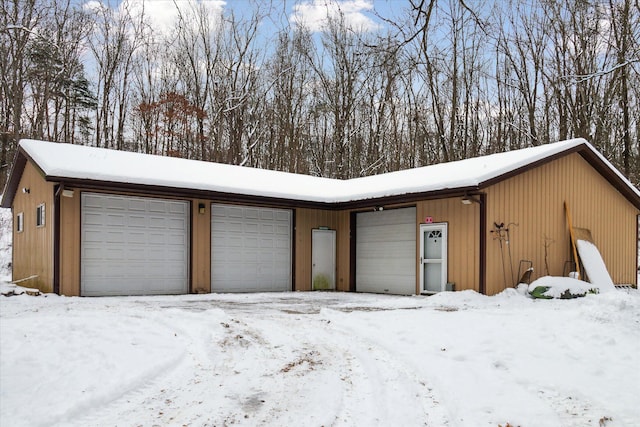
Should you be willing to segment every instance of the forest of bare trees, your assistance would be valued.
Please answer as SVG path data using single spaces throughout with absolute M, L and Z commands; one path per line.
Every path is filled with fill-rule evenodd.
M 358 28 L 340 13 L 332 14 L 320 32 L 291 23 L 280 1 L 247 1 L 243 13 L 226 8 L 215 14 L 199 0 L 181 9 L 170 28 L 156 28 L 145 19 L 144 2 L 125 0 L 121 4 L 81 3 L 69 0 L 0 0 L 0 183 L 3 187 L 19 138 L 35 138 L 341 178 L 369 175 L 579 137 L 588 139 L 635 184 L 640 184 L 640 5 L 638 0 L 509 0 L 494 2 L 451 0 L 399 0 L 393 16 L 377 15 L 377 30 Z

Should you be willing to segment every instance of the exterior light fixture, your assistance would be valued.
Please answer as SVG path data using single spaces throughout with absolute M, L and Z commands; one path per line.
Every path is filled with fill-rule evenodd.
M 64 197 L 73 198 L 74 196 L 74 190 L 68 189 L 63 189 L 62 192 L 62 196 Z
M 470 205 L 474 203 L 478 203 L 478 204 L 482 203 L 477 199 L 473 197 L 466 195 L 461 199 L 461 203 L 465 205 Z
M 24 187 L 23 186 L 22 192 L 25 194 L 29 194 L 30 192 L 30 188 Z
M 205 204 L 203 203 L 199 203 L 198 208 L 199 214 L 204 214 L 205 212 Z

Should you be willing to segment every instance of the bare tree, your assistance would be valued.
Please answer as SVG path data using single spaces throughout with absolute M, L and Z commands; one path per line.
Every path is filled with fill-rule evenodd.
M 0 0 L 0 58 L 0 117 L 0 188 L 4 186 L 9 161 L 12 157 L 18 140 L 23 134 L 22 121 L 22 116 L 26 85 L 27 53 L 27 46 L 48 5 L 44 1 L 33 0 L 18 2 L 10 0 Z

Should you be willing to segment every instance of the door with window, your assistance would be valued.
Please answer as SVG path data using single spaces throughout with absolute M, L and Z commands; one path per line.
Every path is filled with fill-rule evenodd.
M 434 224 L 420 224 L 420 273 L 421 293 L 433 293 L 445 290 L 447 281 L 447 223 L 438 223 Z
M 335 290 L 336 253 L 336 231 L 325 229 L 312 229 L 312 290 Z

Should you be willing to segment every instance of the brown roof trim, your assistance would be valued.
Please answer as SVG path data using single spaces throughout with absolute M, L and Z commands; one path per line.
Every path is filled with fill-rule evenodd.
M 12 204 L 14 198 L 22 175 L 28 159 L 18 151 L 14 157 L 14 159 L 8 177 L 0 203 L 0 207 L 5 208 L 11 208 Z
M 50 176 L 45 179 L 51 182 L 63 182 L 66 187 L 76 187 L 89 190 L 116 191 L 124 191 L 141 194 L 187 198 L 200 198 L 224 202 L 228 202 L 254 204 L 273 207 L 290 208 L 294 207 L 333 210 L 355 209 L 366 208 L 373 206 L 409 203 L 421 200 L 437 199 L 449 197 L 461 197 L 468 193 L 477 191 L 477 187 L 467 187 L 415 193 L 345 202 L 326 203 L 284 198 L 267 197 L 256 195 L 248 195 L 202 190 L 180 188 L 152 185 L 70 178 Z
M 306 208 L 335 209 L 333 204 L 319 202 L 305 201 L 283 198 L 268 197 L 257 195 L 246 195 L 234 193 L 229 193 L 206 190 L 189 189 L 154 185 L 95 180 L 87 179 L 69 178 L 53 176 L 49 176 L 45 179 L 50 182 L 64 182 L 66 188 L 79 188 L 89 190 L 97 190 L 115 192 L 121 192 L 123 191 L 135 194 L 176 197 L 179 198 L 197 198 L 206 199 L 218 202 L 227 202 L 253 204 L 270 207 L 287 208 L 297 207 Z
M 23 173 L 26 166 L 27 160 L 30 161 L 43 178 L 47 178 L 44 172 L 40 167 L 24 150 L 23 148 L 19 146 L 15 154 L 12 166 L 8 176 L 9 178 L 6 183 L 2 199 L 0 202 L 0 207 L 7 208 L 11 208 L 17 190 Z
M 423 192 L 410 193 L 399 195 L 366 199 L 347 202 L 340 202 L 335 204 L 333 208 L 341 210 L 347 209 L 351 210 L 364 209 L 374 206 L 396 205 L 401 204 L 414 203 L 418 201 L 438 199 L 454 197 L 462 197 L 468 194 L 478 191 L 478 187 L 474 186 L 463 187 Z

